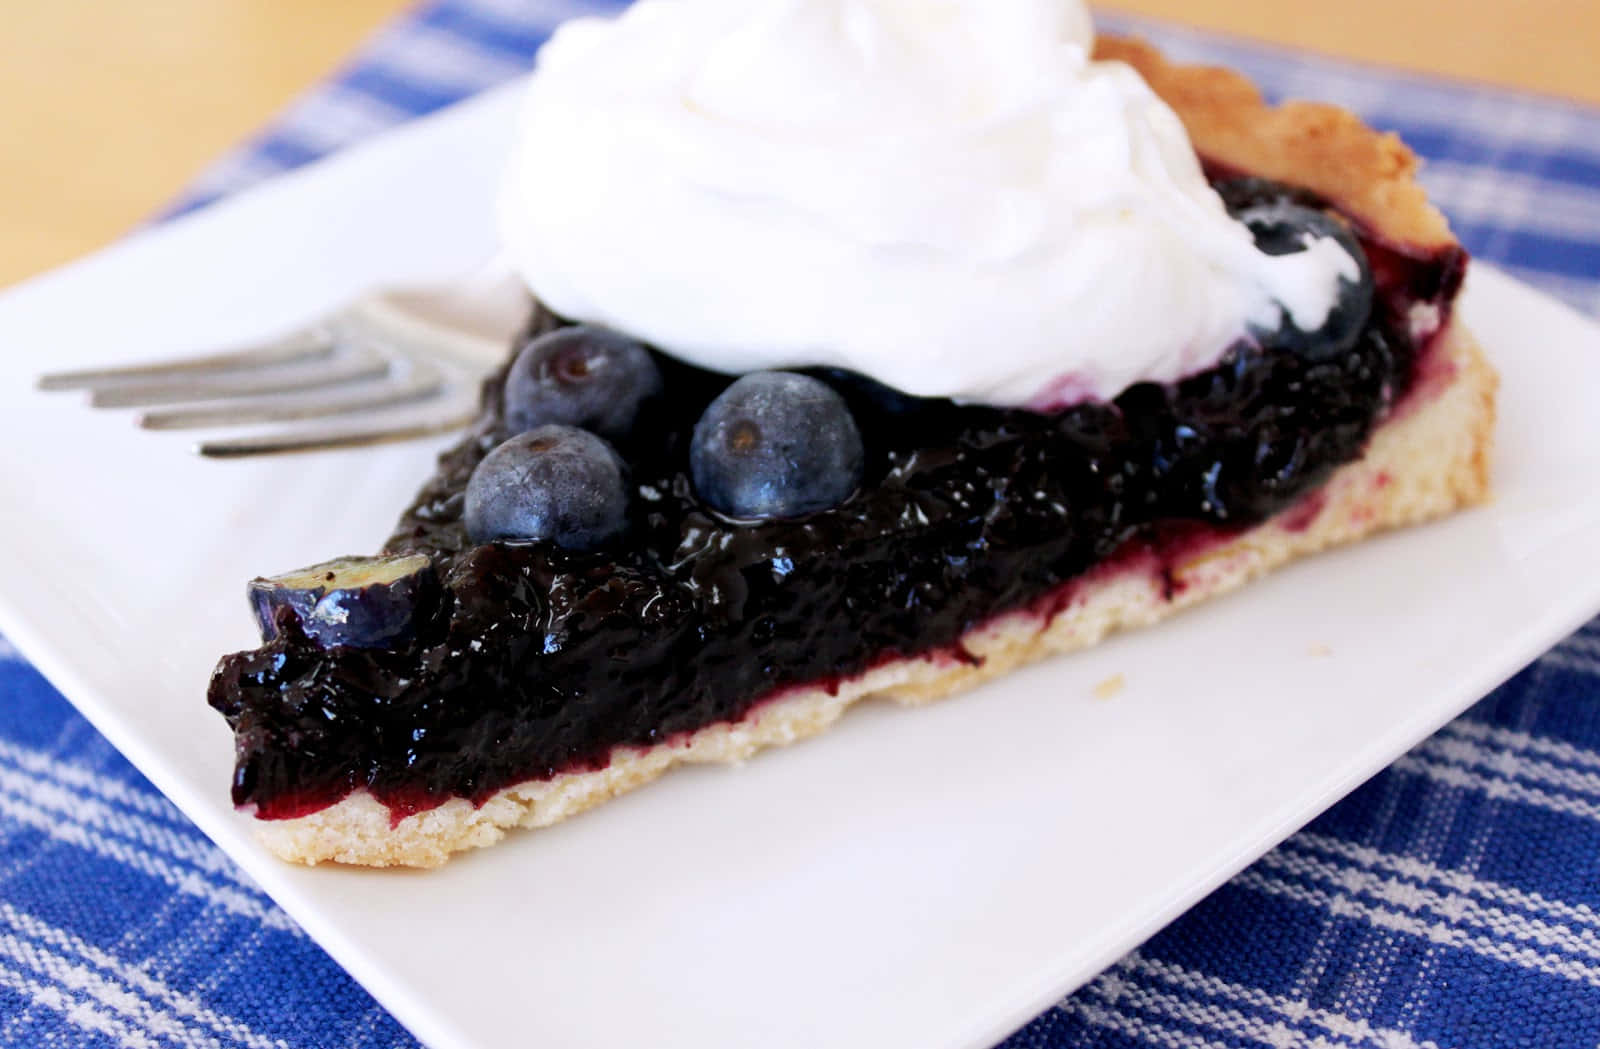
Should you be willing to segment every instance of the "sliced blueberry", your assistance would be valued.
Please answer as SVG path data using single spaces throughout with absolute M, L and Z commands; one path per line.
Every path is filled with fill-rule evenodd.
M 512 432 L 523 432 L 541 425 L 555 423 L 581 427 L 613 441 L 629 437 L 642 405 L 662 392 L 662 376 L 650 352 L 640 343 L 611 330 L 590 326 L 565 327 L 532 339 L 521 350 L 507 373 L 503 394 L 505 420 Z
M 1309 202 L 1310 196 L 1282 187 L 1282 192 L 1271 192 L 1276 185 L 1259 180 L 1240 180 L 1248 186 L 1223 193 L 1224 199 L 1238 201 L 1230 207 L 1235 218 L 1249 228 L 1260 251 L 1279 256 L 1303 251 L 1317 239 L 1332 238 L 1355 260 L 1360 271 L 1356 280 L 1339 279 L 1338 298 L 1322 325 L 1316 331 L 1306 331 L 1296 326 L 1286 310 L 1276 330 L 1255 332 L 1262 345 L 1292 350 L 1312 360 L 1328 360 L 1350 350 L 1368 321 L 1373 303 L 1373 281 L 1369 263 L 1355 235 L 1342 220 Z
M 609 444 L 592 433 L 569 425 L 547 424 L 512 437 L 498 446 L 475 467 L 465 490 L 464 517 L 468 533 L 475 542 L 543 539 L 572 550 L 592 550 L 604 545 L 627 528 L 629 503 L 624 463 Z
M 356 557 L 333 560 L 285 574 L 251 580 L 248 592 L 264 641 L 278 636 L 278 616 L 291 614 L 307 637 L 324 646 L 382 647 L 410 637 L 419 602 L 430 595 L 436 582 L 430 560 L 424 553 L 395 557 Z
M 847 499 L 861 483 L 864 455 L 861 434 L 843 398 L 826 384 L 808 376 L 785 372 L 759 372 L 738 379 L 709 405 L 694 428 L 690 452 L 691 474 L 700 497 L 717 510 L 734 518 L 756 519 L 790 517 L 831 508 Z

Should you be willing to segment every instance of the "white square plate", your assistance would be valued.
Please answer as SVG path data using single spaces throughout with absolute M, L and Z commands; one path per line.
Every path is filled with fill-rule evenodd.
M 495 92 L 0 296 L 0 416 L 6 451 L 0 466 L 0 628 L 141 768 L 422 1039 L 440 1048 L 498 1045 L 966 1048 L 992 1043 L 1125 951 L 1501 681 L 1600 607 L 1600 333 L 1574 313 L 1486 268 L 1476 269 L 1462 311 L 1505 374 L 1496 501 L 1489 507 L 1310 560 L 1192 613 L 925 710 L 859 709 L 822 740 L 766 755 L 742 768 L 687 770 L 583 817 L 422 874 L 286 867 L 267 857 L 229 806 L 230 734 L 203 701 L 208 672 L 219 654 L 254 643 L 242 583 L 257 574 L 377 546 L 444 442 L 247 462 L 204 462 L 188 455 L 183 438 L 136 433 L 126 419 L 31 389 L 43 369 L 185 352 L 273 332 L 382 280 L 440 277 L 467 268 L 493 248 L 489 207 L 515 87 Z M 1094 699 L 1094 684 L 1120 672 L 1128 684 L 1113 700 Z

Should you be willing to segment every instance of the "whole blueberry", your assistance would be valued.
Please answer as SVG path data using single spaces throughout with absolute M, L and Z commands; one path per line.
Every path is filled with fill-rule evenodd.
M 1212 186 L 1221 197 L 1228 212 L 1236 217 L 1244 208 L 1268 203 L 1281 202 L 1295 203 L 1314 208 L 1326 208 L 1326 201 L 1311 191 L 1271 179 L 1255 176 L 1240 176 L 1217 181 Z
M 736 518 L 756 519 L 790 517 L 831 508 L 846 500 L 860 484 L 863 468 L 863 446 L 860 432 L 843 398 L 826 384 L 808 376 L 786 372 L 758 372 L 738 378 L 709 405 L 694 428 L 690 451 L 691 474 L 699 496 L 718 511 Z
M 1355 280 L 1339 277 L 1338 298 L 1320 327 L 1310 332 L 1296 326 L 1286 309 L 1276 330 L 1255 332 L 1264 345 L 1292 350 L 1311 360 L 1326 360 L 1350 350 L 1370 317 L 1373 301 L 1373 281 L 1369 263 L 1356 237 L 1344 222 L 1322 209 L 1289 195 L 1267 195 L 1236 207 L 1233 216 L 1249 228 L 1260 251 L 1278 256 L 1301 252 L 1317 239 L 1332 238 L 1355 260 L 1359 271 Z
M 543 424 L 557 423 L 580 427 L 613 441 L 629 437 L 642 405 L 662 392 L 662 376 L 651 354 L 641 343 L 608 329 L 592 326 L 565 327 L 532 339 L 523 347 L 508 371 L 503 390 L 504 417 L 511 432 L 522 432 Z
M 466 487 L 464 513 L 467 530 L 473 542 L 544 539 L 571 550 L 592 550 L 605 544 L 627 529 L 629 504 L 625 466 L 611 446 L 598 436 L 571 426 L 550 423 L 517 435 L 497 446 L 475 468 Z

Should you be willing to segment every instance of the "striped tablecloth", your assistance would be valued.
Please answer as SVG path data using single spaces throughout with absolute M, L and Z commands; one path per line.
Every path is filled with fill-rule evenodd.
M 1600 1043 L 1600 620 L 1594 621 L 1099 977 L 1010 1037 L 1007 1049 L 1132 1046 L 1595 1049 Z M 253 1047 L 408 1047 L 417 1043 L 108 745 L 11 647 L 0 641 L 0 1046 Z M 1600 313 L 1600 112 L 1553 100 L 1422 78 L 1118 19 L 1109 28 L 1143 31 L 1179 59 L 1218 61 L 1247 71 L 1273 95 L 1331 99 L 1400 134 L 1429 161 L 1423 178 L 1470 250 L 1592 314 Z M 560 19 L 605 5 L 569 0 L 435 0 L 379 32 L 335 79 L 306 95 L 254 140 L 215 166 L 173 211 L 188 210 L 518 74 Z

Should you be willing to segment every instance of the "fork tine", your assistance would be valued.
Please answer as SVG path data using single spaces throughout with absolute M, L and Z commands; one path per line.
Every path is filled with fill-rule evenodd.
M 326 367 L 279 369 L 232 378 L 224 377 L 147 382 L 97 389 L 91 393 L 90 402 L 93 407 L 138 407 L 286 393 L 370 380 L 389 374 L 390 362 L 382 356 L 363 348 L 329 361 Z
M 137 425 L 150 430 L 175 430 L 217 426 L 305 420 L 386 408 L 430 397 L 444 386 L 444 373 L 430 364 L 419 360 L 414 362 L 411 373 L 403 382 L 383 384 L 374 389 L 363 390 L 339 397 L 310 399 L 304 398 L 281 399 L 270 396 L 202 407 L 148 412 L 139 416 Z
M 41 375 L 37 381 L 37 389 L 52 391 L 69 390 L 119 385 L 125 383 L 224 373 L 318 359 L 330 355 L 335 347 L 334 335 L 324 326 L 313 326 L 262 344 L 218 353 L 159 361 L 124 367 L 71 370 Z
M 479 382 L 494 369 L 527 321 L 530 300 L 520 278 L 498 257 L 456 280 L 424 287 L 377 287 L 351 300 L 301 330 L 270 341 L 218 353 L 127 366 L 60 371 L 38 377 L 39 390 L 87 390 L 91 407 L 155 408 L 137 417 L 141 427 L 160 430 L 264 424 L 279 431 L 202 441 L 194 451 L 216 458 L 363 445 L 445 432 L 467 425 L 477 416 Z M 339 417 L 359 415 L 348 427 L 339 428 Z
M 309 430 L 250 438 L 209 440 L 196 443 L 192 448 L 196 453 L 209 458 L 236 458 L 260 455 L 355 447 L 416 438 L 458 429 L 470 423 L 475 416 L 475 410 L 464 409 L 458 414 L 383 427 L 359 429 L 331 429 Z

